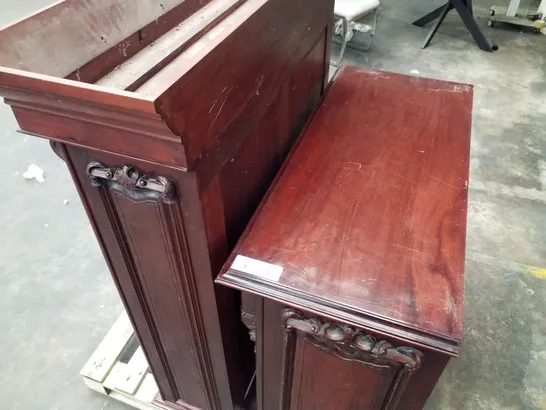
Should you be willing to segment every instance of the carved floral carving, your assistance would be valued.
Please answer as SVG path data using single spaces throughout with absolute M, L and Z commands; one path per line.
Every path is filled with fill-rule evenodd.
M 161 197 L 162 200 L 167 203 L 172 203 L 175 198 L 175 188 L 173 183 L 167 177 L 161 176 L 152 177 L 141 173 L 133 167 L 126 165 L 119 167 L 105 167 L 100 163 L 95 161 L 88 164 L 87 169 L 87 173 L 93 186 L 100 186 L 109 181 L 116 183 L 119 188 L 123 191 L 131 196 L 140 196 L 149 194 Z
M 250 339 L 254 342 L 256 342 L 256 321 L 254 315 L 253 315 L 242 310 L 241 311 L 241 320 L 243 324 L 247 327 L 249 331 L 249 335 Z
M 424 358 L 423 353 L 416 349 L 409 347 L 393 347 L 389 341 L 379 340 L 361 330 L 343 324 L 331 323 L 324 323 L 315 318 L 306 318 L 297 310 L 286 308 L 281 313 L 285 331 L 290 332 L 297 330 L 304 333 L 322 346 L 327 348 L 343 358 L 359 361 L 366 357 L 373 359 L 381 359 L 402 364 L 407 371 L 415 371 L 422 366 Z

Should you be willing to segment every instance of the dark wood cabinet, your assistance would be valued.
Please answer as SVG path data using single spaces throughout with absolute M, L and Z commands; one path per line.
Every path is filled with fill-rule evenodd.
M 348 325 L 346 321 L 327 318 L 308 309 L 296 308 L 267 298 L 244 293 L 245 304 L 253 306 L 252 313 L 245 312 L 246 319 L 256 340 L 256 365 L 258 377 L 258 409 L 357 409 L 361 410 L 376 409 L 418 409 L 422 408 L 449 360 L 451 355 L 364 328 Z
M 259 203 L 320 96 L 327 82 L 333 0 L 143 0 L 133 1 L 111 0 L 64 0 L 0 30 L 0 94 L 12 108 L 22 133 L 50 139 L 54 150 L 66 161 L 112 274 L 160 389 L 161 401 L 170 407 L 227 410 L 246 405 L 245 393 L 254 371 L 253 347 L 239 318 L 240 294 L 225 287 L 215 287 L 213 280 Z
M 338 72 L 259 208 L 222 270 L 216 282 L 243 291 L 242 318 L 256 344 L 258 409 L 267 410 L 385 410 L 389 409 L 410 410 L 422 408 L 449 360 L 458 354 L 462 333 L 465 240 L 472 99 L 471 86 L 363 69 L 344 67 Z

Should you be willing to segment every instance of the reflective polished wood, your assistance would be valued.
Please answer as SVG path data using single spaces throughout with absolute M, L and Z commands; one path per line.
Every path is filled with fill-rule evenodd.
M 472 86 L 345 66 L 338 73 L 264 201 L 227 262 L 217 282 L 244 291 L 245 324 L 252 328 L 257 344 L 259 389 L 262 409 L 328 409 L 336 403 L 337 409 L 412 409 L 421 408 L 450 356 L 457 356 L 462 336 L 465 240 L 472 98 Z M 362 369 L 353 361 L 374 362 L 377 371 Z M 360 393 L 344 387 L 352 383 L 370 387 Z M 242 256 L 252 259 L 248 264 L 233 263 Z M 278 279 L 271 274 L 282 269 Z M 387 374 L 377 369 L 385 365 Z
M 0 93 L 12 109 L 23 133 L 50 139 L 56 152 L 66 161 L 121 296 L 157 382 L 163 405 L 176 409 L 232 410 L 248 405 L 247 389 L 254 370 L 253 347 L 240 320 L 240 293 L 214 285 L 213 280 L 255 210 L 324 89 L 328 74 L 333 0 L 85 0 L 63 0 L 0 30 Z

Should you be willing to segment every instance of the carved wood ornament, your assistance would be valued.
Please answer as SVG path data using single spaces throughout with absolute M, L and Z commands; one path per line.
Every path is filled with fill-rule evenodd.
M 251 340 L 255 343 L 256 343 L 256 320 L 255 316 L 242 310 L 241 311 L 241 320 L 244 325 L 248 328 L 249 332 L 249 336 Z
M 284 309 L 282 315 L 285 331 L 290 332 L 297 330 L 302 332 L 309 336 L 322 347 L 326 347 L 342 358 L 367 363 L 373 363 L 374 359 L 387 360 L 402 364 L 408 371 L 415 371 L 421 367 L 424 357 L 420 351 L 407 347 L 394 348 L 389 342 L 382 340 L 377 342 L 374 337 L 359 330 L 346 325 L 329 323 L 323 323 L 315 318 L 306 319 L 302 314 L 292 309 Z
M 119 167 L 106 167 L 99 162 L 93 161 L 87 165 L 87 172 L 93 186 L 98 187 L 108 181 L 117 183 L 112 188 L 122 191 L 130 197 L 135 197 L 150 196 L 155 197 L 159 196 L 165 203 L 170 203 L 174 202 L 175 196 L 175 188 L 173 183 L 166 177 L 162 176 L 152 177 L 147 175 L 143 175 L 133 167 L 126 165 Z
M 411 375 L 422 366 L 424 359 L 423 353 L 416 349 L 409 347 L 394 347 L 389 341 L 379 340 L 359 329 L 342 324 L 334 323 L 326 323 L 316 318 L 306 318 L 302 313 L 290 308 L 282 309 L 281 316 L 285 333 L 283 378 L 287 386 L 291 386 L 293 379 L 293 366 L 297 332 L 314 345 L 331 353 L 344 360 L 353 361 L 376 368 L 401 367 L 392 384 L 389 392 L 382 406 L 382 410 L 393 410 L 397 408 L 399 400 Z M 290 388 L 286 388 L 282 400 L 282 409 L 290 409 Z

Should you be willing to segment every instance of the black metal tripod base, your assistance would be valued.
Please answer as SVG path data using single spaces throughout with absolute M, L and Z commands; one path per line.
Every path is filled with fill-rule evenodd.
M 412 23 L 415 25 L 421 27 L 436 19 L 436 21 L 430 30 L 423 44 L 422 48 L 426 48 L 430 43 L 447 14 L 451 9 L 456 9 L 458 13 L 480 49 L 491 52 L 497 49 L 488 42 L 473 17 L 472 6 L 471 0 L 449 0 L 445 5 L 441 6 Z

